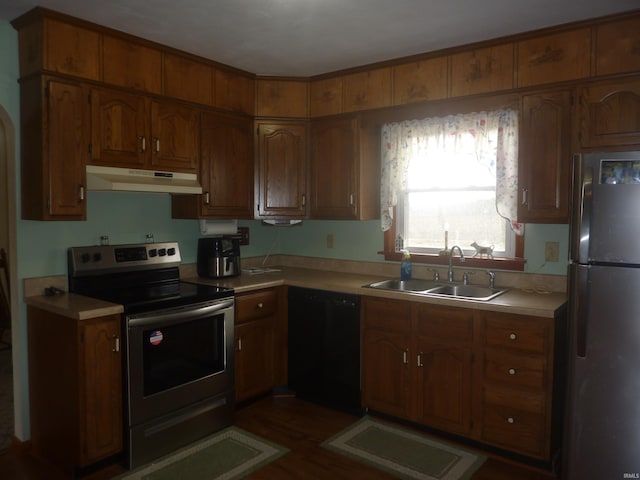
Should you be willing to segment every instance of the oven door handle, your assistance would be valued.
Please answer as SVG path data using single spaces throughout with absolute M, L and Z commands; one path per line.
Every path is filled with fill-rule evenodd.
M 138 316 L 132 316 L 128 318 L 128 327 L 135 327 L 156 326 L 160 324 L 164 325 L 169 324 L 175 324 L 207 316 L 213 313 L 219 313 L 223 310 L 233 307 L 235 301 L 232 299 L 197 308 L 182 309 L 161 313 L 157 311 Z

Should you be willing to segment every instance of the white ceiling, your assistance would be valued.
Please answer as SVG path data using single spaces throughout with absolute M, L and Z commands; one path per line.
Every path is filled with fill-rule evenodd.
M 141 37 L 260 75 L 295 76 L 310 76 L 498 37 L 564 23 L 632 10 L 640 7 L 640 0 L 318 0 L 0 0 L 0 19 L 11 20 L 38 5 Z

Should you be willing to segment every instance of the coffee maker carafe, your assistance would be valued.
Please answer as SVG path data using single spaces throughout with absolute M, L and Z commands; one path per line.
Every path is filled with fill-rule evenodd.
M 197 265 L 197 269 L 199 277 L 212 278 L 235 276 L 240 275 L 240 256 L 239 239 L 235 238 L 219 237 L 205 237 L 198 240 Z

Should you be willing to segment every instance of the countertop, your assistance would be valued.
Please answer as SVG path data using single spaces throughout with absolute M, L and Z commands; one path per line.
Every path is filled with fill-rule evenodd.
M 386 277 L 293 267 L 271 267 L 274 271 L 256 274 L 243 273 L 239 276 L 219 279 L 206 279 L 195 276 L 182 278 L 183 281 L 229 287 L 234 289 L 238 295 L 260 289 L 285 285 L 394 299 L 485 310 L 552 318 L 566 304 L 566 293 L 540 293 L 518 289 L 512 289 L 488 302 L 466 299 L 451 299 L 404 292 L 397 292 L 368 288 L 364 286 L 384 279 Z M 81 320 L 124 312 L 122 306 L 71 293 L 50 296 L 40 295 L 25 297 L 26 304 L 61 315 Z

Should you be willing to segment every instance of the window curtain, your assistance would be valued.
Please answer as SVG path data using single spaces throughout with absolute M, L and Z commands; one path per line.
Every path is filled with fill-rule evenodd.
M 514 110 L 501 110 L 488 112 L 480 112 L 399 122 L 383 125 L 381 139 L 382 158 L 381 173 L 381 226 L 383 231 L 390 230 L 393 219 L 393 209 L 397 204 L 398 198 L 407 187 L 409 163 L 412 158 L 443 158 L 442 152 L 468 151 L 472 149 L 480 163 L 495 171 L 496 181 L 496 209 L 499 215 L 506 219 L 517 234 L 523 234 L 523 225 L 517 223 L 518 123 L 518 112 Z

